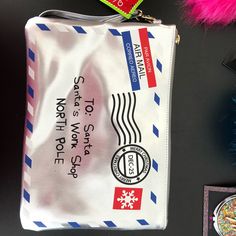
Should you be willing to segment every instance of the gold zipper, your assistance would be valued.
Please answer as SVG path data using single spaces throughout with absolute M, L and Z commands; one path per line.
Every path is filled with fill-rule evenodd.
M 175 42 L 178 46 L 180 44 L 181 38 L 179 34 L 177 33 Z
M 161 21 L 157 19 L 156 18 L 149 15 L 145 15 L 142 10 L 138 9 L 137 10 L 137 14 L 135 16 L 136 20 L 140 21 L 140 19 L 145 21 L 149 23 L 152 23 L 157 22 L 161 23 Z

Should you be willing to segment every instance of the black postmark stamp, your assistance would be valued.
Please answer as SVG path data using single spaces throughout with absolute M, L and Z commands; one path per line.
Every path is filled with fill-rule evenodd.
M 149 155 L 145 149 L 137 145 L 126 145 L 117 150 L 112 159 L 111 166 L 112 172 L 116 179 L 125 184 L 129 185 L 136 184 L 140 182 L 145 179 L 145 178 L 148 174 L 150 170 L 151 165 L 151 161 Z

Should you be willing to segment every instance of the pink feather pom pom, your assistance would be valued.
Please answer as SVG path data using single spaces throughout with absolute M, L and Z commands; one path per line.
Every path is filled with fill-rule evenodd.
M 185 0 L 184 6 L 186 7 L 187 15 L 190 21 L 190 22 L 199 23 L 204 23 L 208 25 L 218 24 L 225 25 L 232 23 L 232 22 L 236 21 L 236 0 Z

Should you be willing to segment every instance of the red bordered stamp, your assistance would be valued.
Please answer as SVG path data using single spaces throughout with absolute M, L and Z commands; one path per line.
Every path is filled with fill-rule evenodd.
M 143 189 L 141 188 L 126 188 L 116 187 L 115 190 L 114 196 L 113 209 L 120 210 L 140 210 L 141 206 L 142 199 L 142 195 Z

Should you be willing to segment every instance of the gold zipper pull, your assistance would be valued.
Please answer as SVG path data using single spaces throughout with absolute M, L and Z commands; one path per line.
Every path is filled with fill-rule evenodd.
M 135 16 L 136 20 L 141 21 L 139 20 L 143 20 L 149 23 L 157 23 L 161 24 L 161 20 L 156 19 L 156 18 L 149 15 L 145 15 L 142 10 L 138 9 L 137 10 Z
M 177 45 L 179 45 L 181 40 L 181 38 L 179 34 L 177 34 L 176 39 L 175 41 Z

